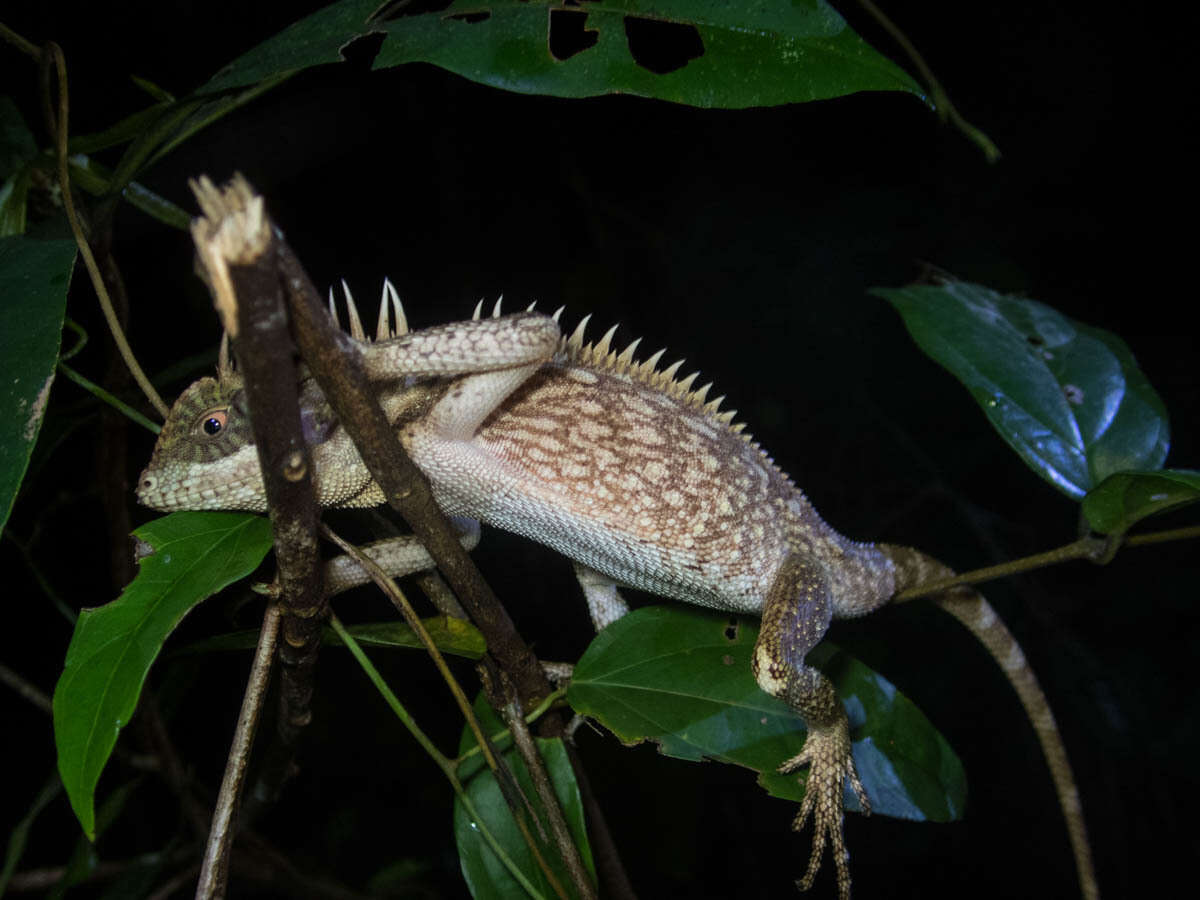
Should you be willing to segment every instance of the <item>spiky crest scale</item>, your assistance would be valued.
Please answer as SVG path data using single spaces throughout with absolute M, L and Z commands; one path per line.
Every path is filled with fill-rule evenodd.
M 663 370 L 657 367 L 667 348 L 661 349 L 640 363 L 634 361 L 634 356 L 642 338 L 635 339 L 619 353 L 611 349 L 612 340 L 619 326 L 614 325 L 594 344 L 585 342 L 585 333 L 592 316 L 588 313 L 580 320 L 572 333 L 561 338 L 556 360 L 624 376 L 655 390 L 662 391 L 687 406 L 703 413 L 757 450 L 772 468 L 794 486 L 791 479 L 745 430 L 745 422 L 734 422 L 736 410 L 720 411 L 720 404 L 726 399 L 724 394 L 710 401 L 706 398 L 712 386 L 711 382 L 695 389 L 691 388 L 701 373 L 696 371 L 681 379 L 675 376 L 685 360 L 680 359 Z M 384 331 L 385 309 L 390 301 L 397 324 L 394 331 L 388 328 L 386 333 L 389 338 L 409 333 L 408 325 L 396 291 L 390 280 L 385 280 L 380 309 L 380 321 L 376 330 L 376 341 Z M 344 279 L 342 282 L 352 337 L 365 342 L 369 340 L 363 334 L 355 302 Z M 484 302 L 482 298 L 476 304 L 471 319 L 482 319 Z M 503 294 L 493 304 L 492 318 L 501 316 Z M 559 307 L 551 317 L 558 323 L 565 307 Z M 330 292 L 331 317 L 337 322 L 331 287 Z

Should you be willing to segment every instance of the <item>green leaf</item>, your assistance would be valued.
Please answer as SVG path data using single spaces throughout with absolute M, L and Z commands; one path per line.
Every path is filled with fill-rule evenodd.
M 555 896 L 514 822 L 495 778 L 478 754 L 464 763 L 460 777 L 473 804 L 489 830 L 520 870 L 545 897 Z M 462 802 L 456 798 L 454 806 L 454 829 L 463 875 L 474 898 L 508 898 L 523 900 L 528 896 L 484 841 Z M 536 744 L 549 772 L 552 784 L 573 839 L 593 880 L 595 872 L 587 836 L 582 803 L 571 765 L 561 739 L 537 739 Z M 540 804 L 526 768 L 507 737 L 495 747 L 502 753 L 526 798 L 538 809 Z M 495 734 L 503 730 L 504 725 L 480 694 L 473 706 L 485 733 Z M 542 841 L 540 850 L 561 883 L 570 891 L 570 881 L 551 842 Z M 464 727 L 459 746 L 460 756 L 477 745 L 469 728 Z M 531 826 L 530 830 L 538 841 L 538 830 Z
M 736 4 L 707 0 L 598 0 L 568 11 L 556 3 L 534 3 L 509 0 L 481 5 L 460 0 L 441 12 L 401 17 L 388 24 L 388 36 L 374 64 L 377 69 L 415 61 L 429 62 L 479 82 L 510 91 L 568 97 L 624 93 L 702 107 L 741 108 L 825 99 L 865 90 L 900 90 L 925 98 L 921 89 L 909 76 L 862 41 L 824 0 L 787 3 L 765 2 Z M 667 73 L 654 71 L 638 63 L 639 34 L 649 46 L 639 50 L 640 58 L 694 40 L 693 57 Z M 558 32 L 576 31 L 592 45 L 561 59 L 553 55 Z
M 189 230 L 191 218 L 184 210 L 137 182 L 131 182 L 122 189 L 124 198 L 136 208 L 169 226 L 185 231 Z M 73 183 L 92 195 L 104 195 L 112 189 L 113 172 L 84 154 L 78 154 L 69 159 L 70 176 Z
M 870 291 L 894 304 L 919 347 L 966 385 L 1002 437 L 1032 469 L 1065 494 L 1076 500 L 1116 471 L 1161 468 L 1169 446 L 1167 413 L 1161 400 L 1138 367 L 1128 347 L 1115 335 L 1073 320 L 1036 301 L 1002 294 L 968 282 L 948 281 L 942 284 Z
M 53 378 L 61 340 L 66 299 L 76 252 L 74 240 L 41 241 L 22 236 L 0 237 L 0 297 L 4 299 L 0 320 L 0 528 L 6 523 L 40 429 Z
M 926 99 L 920 86 L 906 73 L 863 42 L 825 0 L 732 4 L 708 0 L 598 0 L 566 10 L 558 2 L 510 0 L 480 3 L 460 0 L 439 11 L 401 14 L 389 21 L 366 21 L 378 7 L 376 0 L 345 0 L 299 21 L 227 66 L 200 90 L 205 92 L 229 89 L 309 66 L 340 61 L 343 47 L 358 37 L 382 31 L 387 35 L 373 65 L 379 69 L 417 61 L 433 63 L 475 81 L 514 92 L 570 97 L 625 93 L 703 107 L 743 108 L 822 99 L 868 90 L 902 90 Z M 690 50 L 670 61 L 660 55 L 690 46 Z
M 1123 472 L 1110 476 L 1083 498 L 1082 510 L 1092 530 L 1104 534 L 1122 534 L 1142 519 L 1200 501 L 1200 472 L 1192 470 L 1159 470 L 1152 472 Z
M 798 801 L 804 796 L 800 777 L 775 773 L 781 762 L 799 753 L 806 737 L 804 722 L 788 705 L 762 692 L 751 673 L 751 658 L 758 631 L 757 623 L 679 607 L 640 608 L 609 625 L 593 641 L 574 669 L 567 700 L 576 711 L 598 720 L 626 744 L 653 739 L 664 754 L 686 760 L 712 759 L 741 765 L 759 773 L 758 781 L 774 796 Z M 821 643 L 807 658 L 831 679 L 848 712 L 855 761 L 875 813 L 908 819 L 950 821 L 961 816 L 965 803 L 965 775 L 955 753 L 922 713 L 887 680 L 829 643 Z M 846 808 L 860 809 L 852 790 L 846 789 Z
M 478 660 L 486 650 L 486 643 L 481 633 L 467 621 L 443 616 L 424 618 L 421 622 L 442 652 Z M 423 649 L 423 645 L 408 625 L 402 622 L 392 621 L 347 626 L 346 630 L 362 645 L 393 649 Z M 176 650 L 177 655 L 219 651 L 252 649 L 257 645 L 259 632 L 256 628 L 216 636 L 191 643 Z M 324 629 L 323 642 L 324 646 L 342 646 L 342 641 L 331 628 Z
M 154 548 L 155 553 L 140 560 L 138 575 L 116 600 L 102 607 L 81 610 L 54 695 L 53 712 L 59 771 L 73 809 L 89 838 L 94 838 L 94 789 L 120 732 L 133 715 L 149 669 L 169 635 L 189 611 L 202 600 L 255 570 L 271 546 L 271 529 L 267 518 L 231 513 L 185 512 L 172 514 L 143 525 L 133 533 Z
M 291 25 L 255 47 L 217 72 L 212 79 L 198 90 L 197 94 L 220 92 L 255 84 L 265 79 L 318 65 L 343 62 L 342 49 L 357 38 L 382 31 L 382 25 L 369 23 L 368 18 L 382 6 L 378 0 L 343 0 L 315 12 Z

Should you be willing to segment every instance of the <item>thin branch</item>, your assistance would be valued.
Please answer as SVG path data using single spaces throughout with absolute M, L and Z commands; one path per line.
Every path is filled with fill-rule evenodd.
M 324 524 L 320 527 L 322 534 L 338 546 L 342 551 L 355 560 L 368 574 L 379 589 L 385 593 L 425 648 L 442 678 L 447 685 L 483 753 L 489 768 L 496 772 L 500 765 L 489 740 L 473 711 L 471 703 L 449 669 L 444 657 L 403 593 L 381 567 L 363 553 L 359 548 L 343 539 Z
M 31 57 L 35 61 L 41 60 L 41 50 L 32 42 L 28 40 L 2 23 L 0 23 L 0 38 L 15 47 L 20 51 Z
M 213 817 L 196 893 L 197 898 L 224 897 L 229 864 L 235 815 L 253 741 L 267 689 L 280 621 L 279 605 L 271 604 L 266 609 L 255 655 Z
M 514 695 L 512 701 L 503 708 L 502 713 L 511 733 L 516 749 L 526 763 L 530 777 L 549 823 L 554 842 L 566 866 L 578 896 L 591 900 L 598 896 L 568 826 L 545 768 L 529 766 L 529 759 L 541 757 L 525 721 L 519 701 Z
M 491 741 L 482 728 L 467 697 L 447 666 L 444 658 L 405 596 L 381 567 L 360 550 L 323 525 L 322 533 L 359 564 L 377 586 L 386 594 L 421 641 L 448 686 L 501 790 L 502 795 L 530 851 L 555 893 L 565 899 L 565 892 L 529 830 L 525 818 L 525 812 L 532 809 L 504 760 L 496 753 Z M 457 761 L 452 761 L 439 752 L 415 725 L 396 699 L 393 707 L 427 752 L 431 752 L 438 764 L 448 775 L 455 772 Z M 575 855 L 578 867 L 582 870 L 582 861 L 578 859 L 578 851 L 568 833 L 566 842 L 558 845 L 560 854 L 570 871 L 571 865 L 570 856 Z M 532 756 L 521 753 L 528 770 L 546 772 L 540 756 L 530 742 Z M 561 817 L 556 798 L 551 791 L 551 801 Z M 456 772 L 452 783 L 457 783 Z
M 470 797 L 457 777 L 455 762 L 442 754 L 411 717 L 370 661 L 356 640 L 344 627 L 335 615 L 330 615 L 330 625 L 359 664 L 397 717 L 439 767 L 447 778 L 483 839 L 516 881 L 524 888 L 531 898 L 541 900 L 542 896 L 534 887 L 492 834 Z M 536 847 L 531 843 L 531 847 L 536 855 Z M 518 825 L 522 824 L 518 816 Z
M 165 419 L 169 409 L 140 367 L 125 337 L 100 271 L 84 233 L 74 206 L 68 168 L 68 117 L 69 107 L 67 74 L 62 50 L 54 42 L 48 42 L 44 51 L 52 60 L 57 74 L 58 86 L 57 114 L 53 120 L 53 137 L 56 149 L 57 171 L 64 210 L 110 331 L 124 361 L 134 378 L 158 413 Z M 50 98 L 46 96 L 45 104 L 51 108 Z

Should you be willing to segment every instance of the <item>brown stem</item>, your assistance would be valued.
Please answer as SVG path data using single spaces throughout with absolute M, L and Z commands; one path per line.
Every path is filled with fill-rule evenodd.
M 403 450 L 375 397 L 349 337 L 334 326 L 318 293 L 285 241 L 278 241 L 279 264 L 286 287 L 296 342 L 342 425 L 353 440 L 372 475 L 380 485 L 391 506 L 399 512 L 428 551 L 486 640 L 491 657 L 511 676 L 525 706 L 532 706 L 552 691 L 536 659 L 518 633 L 512 621 L 459 542 L 458 535 L 435 504 L 428 482 Z M 497 708 L 503 705 L 503 699 L 494 694 L 490 697 Z
M 269 680 L 271 663 L 274 653 L 280 618 L 279 606 L 271 603 L 265 612 L 258 643 L 212 821 L 196 893 L 197 898 L 223 897 L 227 881 L 235 816 L 250 754 Z
M 289 748 L 309 720 L 314 673 L 323 622 L 328 612 L 322 587 L 317 532 L 318 516 L 313 494 L 311 459 L 303 437 L 297 391 L 299 381 L 275 259 L 274 237 L 261 200 L 244 179 L 237 177 L 221 192 L 205 177 L 190 184 L 206 216 L 193 222 L 193 237 L 226 332 L 230 335 L 242 377 L 272 522 L 284 611 L 279 656 L 281 664 L 281 713 L 277 730 Z
M 505 705 L 501 711 L 517 750 L 525 764 L 549 824 L 555 845 L 566 866 L 578 896 L 590 900 L 597 898 L 596 890 L 583 863 L 582 858 L 572 837 L 545 767 L 532 761 L 541 762 L 541 757 L 524 718 L 523 710 L 518 699 L 514 696 L 511 702 Z

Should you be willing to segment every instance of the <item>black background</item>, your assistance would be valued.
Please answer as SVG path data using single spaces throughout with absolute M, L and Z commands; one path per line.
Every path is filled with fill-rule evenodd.
M 346 277 L 362 302 L 390 275 L 417 327 L 465 316 L 480 296 L 568 309 L 563 321 L 621 322 L 618 336 L 687 355 L 834 525 L 852 537 L 912 544 L 966 569 L 1064 544 L 1075 536 L 1077 507 L 1026 469 L 993 432 L 965 390 L 915 348 L 893 310 L 865 289 L 911 282 L 925 262 L 1005 291 L 1025 294 L 1126 339 L 1173 416 L 1172 466 L 1198 466 L 1191 162 L 1177 130 L 1193 111 L 1161 39 L 1172 25 L 1110 19 L 1093 3 L 984 4 L 887 4 L 962 109 L 1004 152 L 997 166 L 909 95 L 871 94 L 773 109 L 711 112 L 622 96 L 575 101 L 507 94 L 423 65 L 370 73 L 371 39 L 353 46 L 346 64 L 309 70 L 193 138 L 141 180 L 190 212 L 189 176 L 246 174 L 320 286 Z M 1106 570 L 1079 563 L 990 586 L 987 593 L 1023 644 L 1056 712 L 1079 780 L 1103 891 L 1110 897 L 1146 895 L 1186 870 L 1199 848 L 1194 822 L 1195 543 L 1125 551 Z M 834 627 L 833 637 L 891 679 L 923 709 L 962 756 L 971 786 L 965 821 L 943 826 L 847 817 L 856 896 L 1071 896 L 1075 875 L 1048 774 L 1014 695 L 972 638 L 936 611 L 914 604 Z M 314 716 L 289 793 L 256 827 L 305 870 L 362 889 L 376 871 L 397 858 L 426 860 L 430 896 L 464 895 L 450 836 L 450 792 L 343 654 L 322 654 Z M 810 838 L 789 833 L 790 807 L 764 796 L 747 772 L 670 760 L 583 728 L 578 742 L 640 896 L 787 897 L 806 862 Z M 3 11 L 4 22 L 34 41 L 54 39 L 64 47 L 71 77 L 72 134 L 98 130 L 145 104 L 129 73 L 184 95 L 231 59 L 320 4 L 138 3 Z M 126 207 L 117 218 L 115 253 L 132 295 L 131 342 L 150 372 L 215 345 L 219 330 L 193 269 L 191 240 Z M 40 528 L 36 556 L 57 591 L 75 606 L 97 605 L 111 598 L 89 427 L 58 447 L 16 505 L 10 527 L 24 538 Z M 590 639 L 586 614 L 567 563 L 531 544 L 488 529 L 476 559 L 543 659 L 575 659 Z M 203 785 L 216 790 L 247 662 L 231 653 L 159 666 L 151 683 L 179 698 L 170 732 Z M 0 545 L 10 608 L 0 659 L 50 692 L 70 636 L 8 545 Z M 0 827 L 15 823 L 52 767 L 53 742 L 46 717 L 4 694 L 10 762 Z M 376 654 L 403 697 L 446 750 L 456 742 L 459 723 L 443 688 L 417 654 Z M 177 826 L 170 796 L 152 780 L 137 791 L 134 810 L 99 845 L 102 858 L 119 859 L 157 847 Z M 35 827 L 25 866 L 61 864 L 76 834 L 63 799 Z M 197 611 L 174 642 L 255 623 L 259 607 L 240 593 Z M 104 365 L 104 330 L 85 278 L 76 274 L 69 311 L 93 336 L 78 367 L 94 374 Z M 37 127 L 35 69 L 5 47 L 5 87 Z M 900 55 L 855 4 L 838 4 L 853 26 L 893 59 Z M 80 415 L 82 392 L 59 380 L 47 422 Z M 358 597 L 337 604 L 346 620 L 387 618 L 382 601 Z M 131 433 L 130 479 L 150 455 L 151 436 Z M 129 774 L 111 765 L 100 793 Z M 828 866 L 813 894 L 834 894 Z M 258 890 L 241 880 L 233 897 Z

